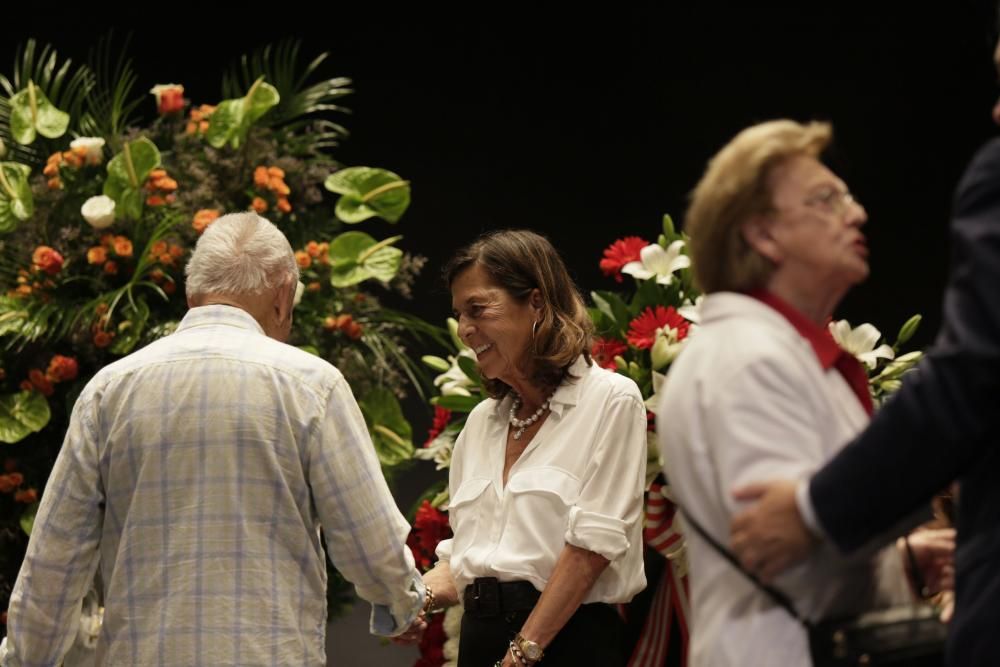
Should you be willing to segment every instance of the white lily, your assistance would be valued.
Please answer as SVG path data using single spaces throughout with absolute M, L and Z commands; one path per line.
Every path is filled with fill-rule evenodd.
M 445 469 L 450 467 L 454 442 L 454 435 L 444 431 L 435 438 L 427 447 L 415 450 L 413 456 L 418 459 L 425 460 L 431 460 L 435 462 L 437 470 Z
M 652 366 L 655 371 L 663 368 L 674 360 L 684 346 L 687 338 L 682 339 L 678 339 L 678 330 L 670 327 L 662 327 L 657 329 L 657 333 L 655 341 L 651 349 L 651 356 Z
M 675 272 L 690 266 L 690 257 L 681 253 L 685 243 L 681 240 L 676 240 L 665 249 L 655 242 L 643 248 L 640 252 L 641 261 L 629 262 L 622 268 L 622 272 L 643 280 L 655 277 L 658 283 L 668 285 L 673 282 Z
M 452 395 L 471 396 L 470 388 L 476 386 L 476 382 L 467 376 L 458 363 L 459 357 L 465 357 L 476 360 L 475 354 L 471 349 L 466 347 L 460 351 L 458 355 L 447 357 L 452 366 L 445 372 L 437 376 L 434 381 L 435 386 L 440 387 L 441 394 L 445 396 Z
M 882 336 L 878 329 L 867 322 L 853 329 L 847 319 L 829 323 L 829 330 L 840 347 L 854 356 L 869 368 L 875 368 L 879 358 L 892 360 L 895 355 L 891 347 L 885 344 L 875 347 Z
M 648 411 L 655 413 L 658 406 L 658 393 L 660 390 L 667 375 L 653 370 L 652 375 L 652 384 L 653 392 L 651 396 L 645 400 L 645 405 Z
M 829 330 L 840 347 L 857 358 L 870 369 L 875 368 L 879 358 L 891 360 L 896 356 L 889 345 L 885 344 L 876 347 L 877 342 L 882 338 L 881 333 L 872 325 L 867 322 L 853 329 L 846 319 L 829 323 Z
M 697 299 L 693 301 L 688 300 L 684 305 L 677 309 L 678 314 L 694 324 L 700 324 L 700 309 L 705 296 L 702 295 L 697 297 Z

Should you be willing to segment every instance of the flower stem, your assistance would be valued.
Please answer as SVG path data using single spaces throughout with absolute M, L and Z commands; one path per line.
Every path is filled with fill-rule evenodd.
M 361 199 L 363 203 L 367 203 L 372 199 L 386 192 L 409 185 L 409 181 L 404 180 L 400 180 L 384 184 L 366 193 Z
M 369 248 L 358 257 L 357 263 L 362 264 L 376 252 L 381 249 L 403 238 L 400 234 L 396 236 L 387 238 L 375 244 Z

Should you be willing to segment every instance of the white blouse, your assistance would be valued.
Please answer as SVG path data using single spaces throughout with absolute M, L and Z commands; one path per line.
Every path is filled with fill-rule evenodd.
M 570 367 L 570 374 L 550 400 L 550 414 L 518 460 L 510 468 L 506 489 L 502 482 L 511 395 L 500 401 L 487 399 L 473 410 L 455 445 L 450 473 L 450 522 L 455 536 L 437 546 L 438 557 L 448 562 L 460 594 L 477 577 L 495 577 L 501 581 L 526 580 L 542 591 L 566 543 L 603 555 L 610 562 L 583 602 L 626 602 L 645 587 L 642 528 L 646 451 L 646 411 L 639 391 L 633 380 L 586 362 L 582 356 Z

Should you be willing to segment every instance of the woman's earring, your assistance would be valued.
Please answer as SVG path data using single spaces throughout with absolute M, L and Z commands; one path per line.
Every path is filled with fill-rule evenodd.
M 532 340 L 534 341 L 537 331 L 537 329 L 539 325 L 539 321 L 537 320 L 533 322 L 532 331 Z

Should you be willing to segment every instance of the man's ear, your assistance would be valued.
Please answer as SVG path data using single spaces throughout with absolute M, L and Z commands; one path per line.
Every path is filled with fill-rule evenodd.
M 740 233 L 747 245 L 761 255 L 776 264 L 780 263 L 784 255 L 781 245 L 773 234 L 774 220 L 769 216 L 761 214 L 752 217 L 741 225 Z
M 274 305 L 277 322 L 284 324 L 291 318 L 294 305 L 294 298 L 297 286 L 297 281 L 289 280 L 277 290 Z

